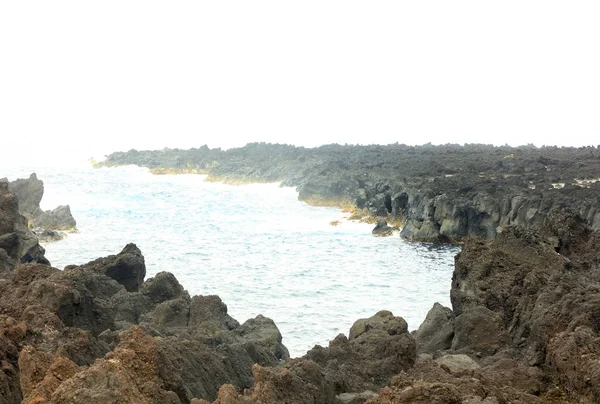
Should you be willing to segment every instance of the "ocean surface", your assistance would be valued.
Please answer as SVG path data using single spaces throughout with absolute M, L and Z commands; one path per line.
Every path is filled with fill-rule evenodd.
M 87 165 L 65 168 L 43 168 L 37 167 L 1 169 L 0 177 L 25 178 L 35 171 L 46 186 L 41 209 L 52 209 L 61 204 L 69 204 L 80 232 L 58 242 L 45 244 L 47 258 L 60 270 L 69 264 L 82 264 L 99 257 L 117 253 L 128 243 L 135 242 L 145 255 L 148 278 L 161 271 L 171 271 L 191 295 L 219 295 L 228 307 L 229 314 L 241 322 L 261 314 L 275 321 L 292 356 L 301 356 L 316 344 L 325 345 L 339 333 L 346 334 L 357 319 L 371 316 L 381 309 L 389 310 L 405 319 L 411 330 L 418 327 L 435 301 L 448 306 L 454 256 L 460 247 L 405 242 L 397 234 L 383 239 L 371 236 L 372 225 L 346 221 L 342 212 L 335 208 L 312 207 L 298 201 L 296 190 L 272 184 L 234 186 L 208 182 L 200 175 L 156 176 L 139 167 L 127 167 L 94 169 Z M 335 219 L 342 222 L 337 226 L 330 225 Z

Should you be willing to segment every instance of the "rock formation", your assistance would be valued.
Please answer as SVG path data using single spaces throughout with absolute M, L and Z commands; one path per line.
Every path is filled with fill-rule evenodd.
M 252 386 L 252 365 L 271 366 L 290 356 L 281 342 L 281 335 L 273 322 L 261 315 L 241 325 L 227 314 L 227 308 L 217 296 L 190 296 L 170 273 L 162 272 L 142 283 L 146 271 L 143 257 L 135 244 L 128 244 L 121 253 L 78 266 L 69 266 L 63 271 L 36 263 L 17 266 L 0 281 L 0 359 L 4 365 L 0 378 L 0 403 L 31 403 L 118 402 L 189 403 L 193 397 L 215 399 L 221 384 L 232 383 L 241 388 Z
M 383 237 L 390 236 L 393 234 L 394 228 L 388 225 L 387 221 L 383 219 L 379 219 L 375 227 L 372 231 L 373 236 Z
M 536 148 L 494 163 L 496 180 L 487 165 L 476 158 L 504 149 L 472 149 L 470 154 L 448 147 L 450 158 L 435 154 L 437 161 L 425 159 L 431 148 L 361 149 L 358 160 L 336 147 L 312 149 L 252 146 L 251 159 L 266 158 L 272 152 L 273 167 L 266 163 L 253 167 L 244 157 L 247 150 L 228 152 L 201 150 L 192 156 L 204 156 L 204 168 L 232 180 L 281 179 L 297 184 L 301 196 L 323 205 L 352 197 L 357 207 L 376 217 L 402 217 L 411 239 L 448 241 L 465 240 L 464 249 L 456 256 L 450 291 L 451 309 L 435 304 L 422 325 L 411 335 L 404 319 L 384 310 L 354 323 L 348 335 L 338 334 L 327 347 L 316 346 L 300 358 L 290 359 L 275 323 L 262 315 L 241 324 L 227 314 L 227 307 L 218 296 L 190 296 L 171 273 L 161 272 L 146 280 L 143 254 L 131 243 L 121 253 L 60 271 L 45 264 L 39 246 L 18 211 L 18 202 L 5 183 L 0 183 L 0 403 L 192 403 L 196 404 L 357 403 L 600 403 L 600 242 L 597 182 L 554 188 L 547 180 L 575 181 L 578 170 L 597 175 L 596 150 L 552 149 L 545 158 Z M 411 179 L 392 177 L 397 167 L 390 156 L 407 157 L 399 166 L 424 172 Z M 148 154 L 128 152 L 119 156 L 151 163 Z M 455 166 L 457 155 L 463 156 L 468 167 Z M 187 164 L 184 158 L 174 162 L 177 167 Z M 363 174 L 358 168 L 368 167 L 373 170 Z M 429 176 L 433 169 L 443 175 Z
M 36 236 L 29 229 L 26 225 L 27 221 L 19 212 L 19 202 L 16 196 L 9 191 L 7 182 L 0 181 L 0 277 L 5 273 L 13 269 L 18 263 L 37 262 L 45 264 L 50 264 L 44 256 L 45 251 L 39 244 Z
M 231 183 L 276 182 L 297 188 L 300 200 L 314 205 L 354 207 L 360 214 L 403 223 L 401 237 L 416 241 L 462 242 L 471 237 L 494 238 L 505 226 L 516 225 L 527 227 L 542 225 L 550 210 L 567 206 L 577 210 L 592 229 L 600 231 L 600 151 L 595 147 L 572 148 L 498 147 L 483 145 L 408 146 L 404 145 L 370 146 L 327 145 L 312 149 L 294 146 L 255 143 L 225 151 L 205 147 L 187 150 L 170 149 L 113 153 L 97 167 L 136 164 L 156 171 L 197 172 L 208 174 L 208 180 Z
M 40 239 L 44 241 L 54 241 L 63 238 L 62 231 L 76 231 L 76 222 L 72 215 L 68 205 L 63 205 L 48 211 L 43 211 L 40 206 L 44 191 L 44 186 L 43 181 L 39 180 L 36 174 L 32 173 L 28 179 L 18 179 L 9 183 L 9 190 L 16 196 L 19 201 L 19 208 L 20 212 L 28 221 L 29 226 L 36 231 Z

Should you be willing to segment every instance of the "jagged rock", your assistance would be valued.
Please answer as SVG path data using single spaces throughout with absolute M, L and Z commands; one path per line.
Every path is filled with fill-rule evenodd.
M 43 181 L 38 179 L 36 173 L 32 173 L 28 179 L 20 179 L 10 182 L 9 189 L 17 198 L 19 200 L 20 212 L 28 218 L 31 219 L 42 213 L 40 206 L 44 191 Z
M 49 261 L 44 256 L 45 251 L 39 244 L 36 236 L 27 227 L 25 218 L 19 214 L 19 206 L 17 197 L 8 191 L 9 185 L 7 182 L 0 181 L 0 249 L 6 252 L 0 254 L 0 268 L 7 268 L 12 269 L 17 263 L 38 262 L 44 264 L 49 265 Z
M 52 230 L 35 230 L 36 234 L 38 238 L 39 242 L 44 243 L 59 241 L 65 238 L 65 233 L 60 231 Z
M 14 193 L 19 201 L 19 211 L 28 221 L 27 226 L 40 229 L 39 234 L 44 230 L 72 231 L 76 230 L 76 222 L 72 215 L 68 205 L 60 206 L 51 211 L 42 211 L 40 204 L 44 191 L 44 186 L 43 181 L 39 180 L 36 174 L 32 173 L 28 179 L 18 179 L 9 183 L 9 190 Z M 53 241 L 56 239 L 46 237 L 45 241 Z
M 219 328 L 227 330 L 232 330 L 237 328 L 241 325 L 237 321 L 227 314 L 227 306 L 222 301 L 219 296 L 213 295 L 208 296 L 193 296 L 190 305 L 189 327 L 194 328 L 200 327 L 204 325 L 208 322 L 215 324 Z
M 290 361 L 282 368 L 267 368 L 255 365 L 253 369 L 254 386 L 251 391 L 251 397 L 254 402 L 267 404 L 286 403 L 311 404 L 321 404 L 332 403 L 334 399 L 334 389 L 330 382 L 323 376 L 322 371 L 317 364 L 309 360 L 300 359 Z
M 273 361 L 273 357 L 278 360 L 283 359 L 289 359 L 289 353 L 286 347 L 282 343 L 282 336 L 275 324 L 270 318 L 259 315 L 253 319 L 249 319 L 240 326 L 232 330 L 231 333 L 236 336 L 245 348 L 250 352 L 255 353 L 254 358 L 257 363 L 265 363 Z
M 393 233 L 393 228 L 389 226 L 388 225 L 387 221 L 380 219 L 375 227 L 372 231 L 372 234 L 375 236 L 385 237 L 386 236 L 391 236 Z
M 177 280 L 174 275 L 168 272 L 159 272 L 152 278 L 150 278 L 144 282 L 140 291 L 143 295 L 148 297 L 153 303 L 159 303 L 180 297 L 187 293 Z
M 316 346 L 306 354 L 304 358 L 313 360 L 323 368 L 327 379 L 333 383 L 336 395 L 346 392 L 359 392 L 367 390 L 375 391 L 389 382 L 392 376 L 411 367 L 416 357 L 416 345 L 414 340 L 408 332 L 405 320 L 400 317 L 395 317 L 390 311 L 380 311 L 372 317 L 359 320 L 352 326 L 348 338 L 341 334 L 331 341 L 328 348 Z
M 90 270 L 97 273 L 105 275 L 115 280 L 119 283 L 124 286 L 127 291 L 138 291 L 144 280 L 146 273 L 146 268 L 144 258 L 138 247 L 135 244 L 131 243 L 126 245 L 119 254 L 97 259 L 86 264 L 80 266 L 81 270 L 85 271 Z
M 447 308 L 436 302 L 432 308 L 428 313 L 424 321 L 417 330 L 414 335 L 418 353 L 433 353 L 442 350 L 450 349 L 452 344 L 452 340 L 454 336 L 454 328 L 455 316 L 451 309 Z
M 43 212 L 33 218 L 32 223 L 33 227 L 48 230 L 71 230 L 76 229 L 76 222 L 72 215 L 69 205 L 62 205 L 50 211 Z
M 0 279 L 4 273 L 5 274 L 6 274 L 12 270 L 16 265 L 16 263 L 8 254 L 3 248 L 0 248 Z
M 580 326 L 572 331 L 559 333 L 550 342 L 548 348 L 548 362 L 556 368 L 559 380 L 566 386 L 571 396 L 578 398 L 578 402 L 586 403 L 598 402 L 600 398 L 600 330 L 594 330 L 586 326 Z
M 485 307 L 480 306 L 468 309 L 462 312 L 455 320 L 455 326 L 454 335 L 451 346 L 453 350 L 467 349 L 473 352 L 483 353 L 487 355 L 492 354 L 496 352 L 503 347 L 506 342 L 506 334 L 501 316 Z

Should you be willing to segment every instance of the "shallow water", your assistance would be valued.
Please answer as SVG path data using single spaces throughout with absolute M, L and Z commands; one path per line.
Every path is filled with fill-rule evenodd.
M 411 330 L 417 328 L 435 301 L 448 306 L 454 255 L 459 251 L 458 247 L 406 242 L 398 236 L 377 239 L 370 234 L 372 226 L 342 220 L 340 225 L 331 227 L 330 222 L 344 216 L 339 209 L 308 206 L 297 200 L 297 194 L 292 188 L 281 188 L 276 184 L 233 186 L 207 182 L 200 175 L 154 176 L 141 168 L 129 167 L 94 169 L 84 166 L 59 169 L 28 168 L 3 170 L 0 175 L 12 179 L 28 177 L 34 170 L 46 185 L 42 208 L 51 209 L 60 204 L 69 204 L 80 232 L 62 241 L 45 245 L 46 255 L 55 267 L 84 263 L 98 257 L 117 253 L 129 242 L 135 242 L 144 253 L 149 277 L 161 271 L 171 271 L 191 294 L 218 294 L 227 305 L 230 314 L 240 322 L 260 314 L 272 318 L 283 334 L 283 342 L 294 356 L 300 356 L 316 344 L 325 345 L 339 333 L 347 333 L 353 322 L 385 309 L 405 318 Z

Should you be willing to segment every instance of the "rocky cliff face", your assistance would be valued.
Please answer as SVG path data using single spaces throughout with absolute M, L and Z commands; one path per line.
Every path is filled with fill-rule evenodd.
M 532 226 L 542 224 L 550 210 L 567 206 L 575 208 L 593 229 L 600 230 L 600 151 L 594 147 L 583 148 L 529 147 L 516 148 L 481 145 L 410 146 L 400 145 L 376 146 L 349 146 L 329 145 L 311 149 L 284 145 L 254 144 L 225 151 L 204 148 L 187 150 L 133 151 L 112 154 L 98 166 L 135 164 L 155 170 L 163 168 L 183 171 L 190 167 L 208 174 L 208 179 L 233 183 L 262 182 L 281 182 L 283 186 L 293 186 L 299 191 L 299 199 L 313 205 L 353 207 L 362 214 L 403 224 L 401 235 L 409 240 L 462 242 L 469 237 L 493 238 L 508 225 Z

